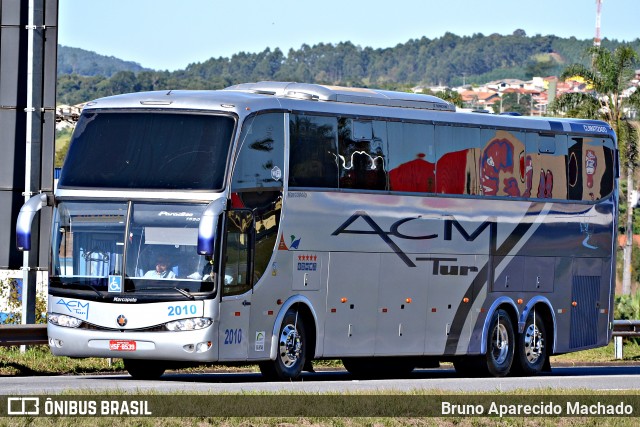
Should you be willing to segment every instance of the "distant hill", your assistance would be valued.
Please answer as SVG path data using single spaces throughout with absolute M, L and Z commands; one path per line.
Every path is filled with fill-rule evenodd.
M 72 104 L 119 93 L 172 89 L 218 89 L 237 83 L 265 80 L 275 80 L 404 90 L 417 85 L 443 85 L 480 84 L 499 79 L 512 78 L 527 80 L 535 76 L 558 75 L 567 64 L 578 62 L 588 65 L 591 58 L 584 53 L 593 41 L 542 35 L 529 36 L 521 29 L 509 35 L 500 34 L 463 36 L 447 33 L 435 39 L 422 38 L 409 40 L 392 48 L 374 48 L 357 46 L 348 41 L 335 44 L 302 45 L 298 50 L 290 49 L 286 56 L 279 48 L 267 49 L 258 53 L 238 53 L 229 58 L 212 58 L 201 63 L 190 64 L 182 71 L 142 71 L 138 64 L 123 61 L 119 64 L 133 64 L 140 68 L 129 68 L 108 75 L 106 70 L 99 74 L 69 75 L 60 65 L 58 71 L 58 102 Z M 604 48 L 613 49 L 623 43 L 605 38 L 601 43 Z M 640 38 L 628 43 L 640 54 Z M 96 62 L 92 68 L 96 73 L 99 68 Z
M 110 56 L 101 55 L 94 52 L 72 47 L 59 45 L 57 61 L 58 75 L 65 74 L 76 74 L 82 76 L 96 76 L 111 77 L 116 73 L 122 71 L 130 71 L 135 73 L 146 70 L 140 64 L 130 61 L 126 61 Z

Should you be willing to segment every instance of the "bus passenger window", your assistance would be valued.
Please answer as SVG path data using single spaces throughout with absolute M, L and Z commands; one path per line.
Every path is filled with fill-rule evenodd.
M 434 141 L 434 126 L 425 124 L 393 122 L 387 122 L 389 150 L 388 162 L 389 174 L 389 187 L 390 191 L 407 192 L 433 193 L 435 189 L 435 164 Z
M 489 196 L 518 197 L 531 197 L 531 176 L 529 175 L 531 158 L 527 157 L 525 150 L 524 134 L 517 132 L 510 132 L 501 130 L 481 129 L 481 139 L 483 146 L 480 156 L 479 167 L 480 182 L 482 194 Z
M 338 172 L 336 142 L 337 138 L 337 118 L 333 117 L 298 115 L 292 114 L 290 121 L 290 164 L 289 187 L 338 188 Z
M 442 194 L 460 194 L 473 195 L 478 194 L 478 182 L 477 167 L 480 150 L 480 129 L 472 128 L 448 126 L 435 126 L 436 154 L 437 159 L 436 168 L 436 192 Z
M 567 161 L 568 198 L 572 200 L 587 200 L 592 201 L 600 199 L 610 194 L 613 189 L 613 160 L 614 150 L 606 145 L 612 145 L 609 139 L 582 137 L 570 137 L 569 142 Z
M 282 176 L 284 169 L 284 114 L 272 113 L 256 116 L 244 122 L 241 138 L 241 147 L 234 171 L 232 184 L 235 191 L 241 191 L 271 189 L 282 189 Z
M 545 199 L 567 199 L 567 140 L 565 135 L 550 135 L 534 133 L 526 133 L 526 148 L 525 167 L 527 171 L 527 197 Z
M 339 118 L 338 125 L 340 178 L 339 188 L 377 190 L 387 190 L 386 158 L 387 154 L 386 143 L 386 122 L 361 121 L 345 118 Z

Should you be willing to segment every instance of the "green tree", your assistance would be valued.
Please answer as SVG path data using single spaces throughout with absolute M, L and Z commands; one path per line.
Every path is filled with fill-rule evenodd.
M 621 150 L 622 163 L 626 169 L 627 187 L 627 200 L 629 200 L 630 190 L 634 188 L 633 181 L 633 173 L 637 164 L 638 132 L 635 126 L 625 117 L 625 107 L 638 102 L 636 93 L 627 99 L 622 96 L 625 89 L 627 89 L 638 59 L 638 55 L 632 47 L 626 44 L 619 46 L 612 51 L 604 47 L 592 47 L 586 50 L 591 56 L 591 67 L 580 64 L 573 64 L 568 66 L 561 75 L 561 79 L 576 76 L 583 78 L 587 84 L 593 88 L 592 93 L 583 95 L 563 95 L 557 98 L 551 107 L 552 111 L 569 113 L 577 117 L 604 120 L 610 124 L 618 137 L 618 143 Z M 627 209 L 625 223 L 626 243 L 624 249 L 623 274 L 623 284 L 622 293 L 628 296 L 631 292 L 631 272 L 632 250 L 633 209 Z
M 459 92 L 453 90 L 449 88 L 445 88 L 445 89 L 434 94 L 436 96 L 444 100 L 454 104 L 457 107 L 463 108 L 463 102 L 462 97 Z
M 522 115 L 531 115 L 531 110 L 532 98 L 530 94 L 524 94 L 512 92 L 508 93 L 504 93 L 502 96 L 502 112 L 509 112 L 518 113 Z

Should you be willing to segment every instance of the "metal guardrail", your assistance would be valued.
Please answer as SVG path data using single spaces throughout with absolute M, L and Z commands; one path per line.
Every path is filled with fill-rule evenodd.
M 640 337 L 640 320 L 614 320 L 613 324 L 614 350 L 615 359 L 619 360 L 623 359 L 623 337 Z
M 640 320 L 614 320 L 613 325 L 613 337 L 636 337 L 640 336 Z
M 0 325 L 0 346 L 9 346 L 32 345 L 47 344 L 48 342 L 46 324 L 39 324 L 23 325 Z

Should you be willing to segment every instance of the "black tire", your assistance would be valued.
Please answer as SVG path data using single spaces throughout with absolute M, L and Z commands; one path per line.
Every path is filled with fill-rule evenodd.
M 343 358 L 342 362 L 346 370 L 352 375 L 358 378 L 364 379 L 379 378 L 395 378 L 407 376 L 413 371 L 416 365 L 416 360 L 408 357 L 384 357 L 380 358 L 366 357 L 355 357 L 353 358 Z
M 299 377 L 303 369 L 307 364 L 308 350 L 306 329 L 304 324 L 303 317 L 297 310 L 289 309 L 284 316 L 280 329 L 278 341 L 278 348 L 276 360 L 272 361 L 266 361 L 259 363 L 260 370 L 262 374 L 266 379 L 275 380 L 294 380 Z
M 513 363 L 516 343 L 513 326 L 510 318 L 506 310 L 498 309 L 493 314 L 490 322 L 487 337 L 487 349 L 482 366 L 490 376 L 501 377 L 508 375 L 511 369 Z
M 545 325 L 542 316 L 533 310 L 527 317 L 523 333 L 519 335 L 516 351 L 517 373 L 524 375 L 535 375 L 541 372 L 546 365 L 548 357 L 547 344 L 547 335 Z
M 162 362 L 139 359 L 123 359 L 124 366 L 132 378 L 140 380 L 154 380 L 158 379 L 162 376 L 166 369 Z

